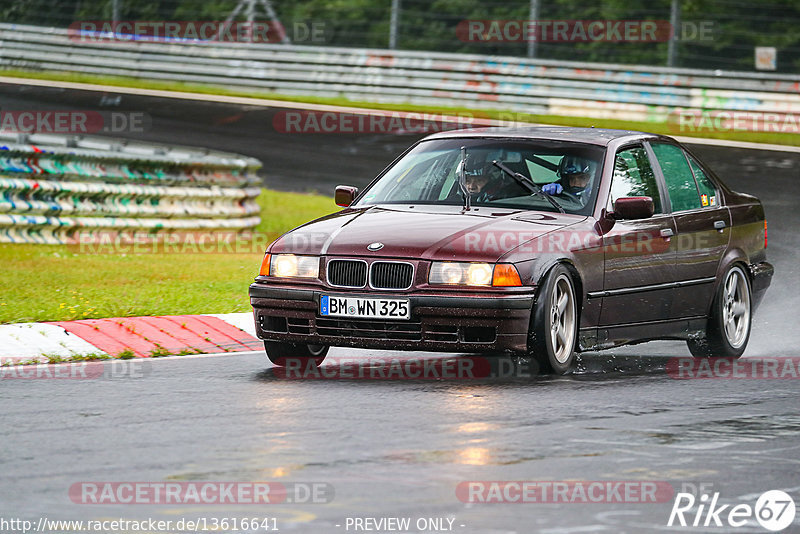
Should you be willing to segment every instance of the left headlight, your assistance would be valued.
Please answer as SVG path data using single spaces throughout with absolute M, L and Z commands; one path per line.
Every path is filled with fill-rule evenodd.
M 265 263 L 268 263 L 268 276 L 280 277 L 319 278 L 319 267 L 320 259 L 316 256 L 299 256 L 292 254 L 274 254 L 276 255 L 266 256 L 270 259 L 265 259 Z

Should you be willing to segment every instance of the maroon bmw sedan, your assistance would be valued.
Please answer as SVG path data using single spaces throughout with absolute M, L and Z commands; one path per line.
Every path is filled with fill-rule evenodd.
M 747 345 L 754 311 L 770 283 L 774 268 L 766 261 L 767 229 L 763 206 L 754 196 L 733 192 L 691 152 L 670 137 L 631 131 L 557 127 L 530 127 L 451 131 L 432 135 L 414 144 L 361 192 L 347 186 L 336 187 L 336 203 L 345 209 L 292 230 L 268 246 L 259 274 L 249 291 L 257 332 L 271 361 L 281 366 L 290 357 L 323 361 L 329 346 L 456 352 L 506 352 L 534 357 L 544 371 L 567 373 L 577 352 L 657 339 L 683 339 L 697 357 L 739 357 Z

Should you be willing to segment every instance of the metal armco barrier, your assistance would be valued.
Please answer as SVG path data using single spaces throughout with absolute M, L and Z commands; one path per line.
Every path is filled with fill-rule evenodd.
M 22 242 L 62 244 L 75 242 L 79 232 L 89 236 L 102 232 L 106 235 L 137 232 L 154 237 L 176 231 L 240 231 L 252 228 L 260 222 L 259 208 L 254 199 L 260 192 L 260 180 L 254 173 L 262 165 L 257 160 L 233 154 L 182 148 L 168 148 L 136 142 L 122 142 L 94 137 L 69 137 L 39 134 L 29 135 L 0 134 L 0 242 Z
M 153 80 L 176 81 L 290 95 L 343 96 L 353 100 L 459 106 L 517 112 L 663 122 L 677 109 L 744 111 L 784 114 L 800 113 L 800 76 L 757 73 L 710 71 L 592 63 L 574 63 L 520 58 L 440 53 L 238 43 L 184 42 L 169 43 L 102 39 L 68 34 L 67 30 L 0 23 L 0 68 L 75 72 L 99 75 L 124 75 Z M 766 120 L 780 123 L 781 117 Z

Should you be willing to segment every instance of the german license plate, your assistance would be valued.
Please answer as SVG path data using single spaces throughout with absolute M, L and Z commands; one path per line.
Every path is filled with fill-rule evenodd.
M 378 319 L 410 319 L 410 308 L 408 299 L 374 298 L 347 297 L 341 296 L 326 296 L 322 295 L 320 301 L 320 316 L 327 316 Z

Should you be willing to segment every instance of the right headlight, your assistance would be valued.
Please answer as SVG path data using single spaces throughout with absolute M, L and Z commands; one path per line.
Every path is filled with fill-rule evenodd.
M 433 285 L 445 285 L 510 287 L 522 285 L 518 272 L 513 264 L 502 264 L 451 262 L 432 262 L 428 282 Z

